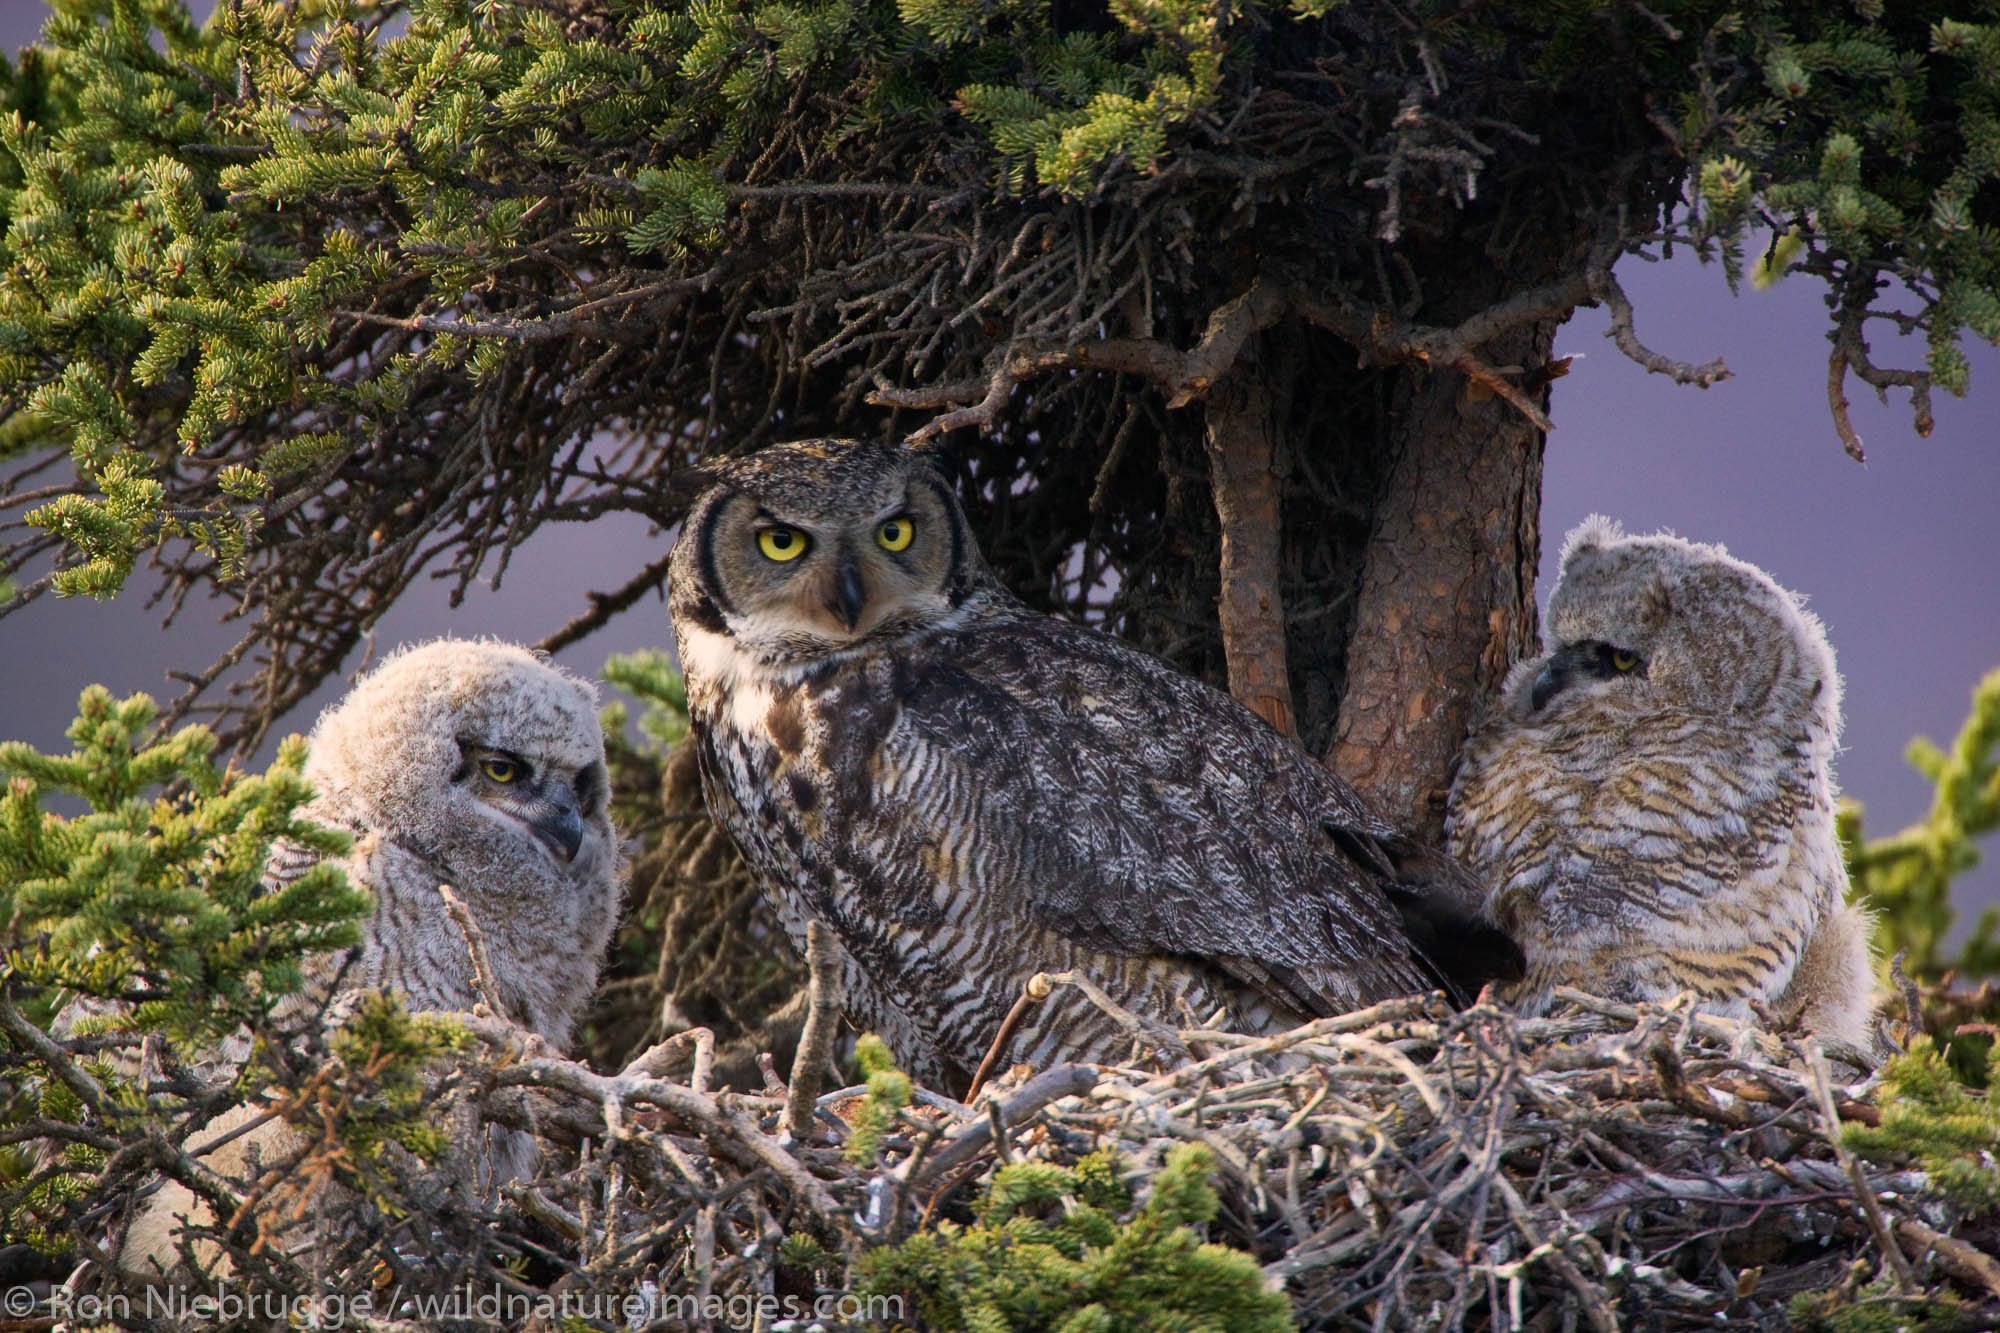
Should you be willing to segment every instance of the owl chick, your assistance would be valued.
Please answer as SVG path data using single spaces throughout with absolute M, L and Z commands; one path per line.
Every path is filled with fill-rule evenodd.
M 1178 1027 L 1221 1013 L 1238 1030 L 1257 1030 L 1425 989 L 1430 983 L 1388 897 L 1399 865 L 1437 870 L 1332 775 L 1236 701 L 1111 636 L 1028 610 L 989 571 L 952 490 L 922 456 L 893 446 L 810 440 L 723 463 L 686 518 L 671 559 L 669 603 L 707 795 L 802 953 L 809 920 L 827 922 L 843 947 L 847 1014 L 882 1035 L 908 1070 L 936 1086 L 964 1086 L 1033 973 L 1078 970 L 1138 1017 Z M 1074 990 L 1060 988 L 1016 1029 L 999 1063 L 1121 1059 L 1131 1036 Z
M 561 1046 L 590 998 L 619 906 L 622 857 L 607 811 L 608 778 L 593 686 L 527 649 L 499 642 L 441 639 L 396 653 L 360 681 L 314 728 L 304 773 L 316 792 L 302 816 L 356 837 L 342 863 L 352 879 L 372 891 L 375 902 L 358 947 L 310 961 L 306 994 L 337 1016 L 357 991 L 393 988 L 411 1010 L 467 1010 L 480 1000 L 466 935 L 448 913 L 440 884 L 456 892 L 484 939 L 498 999 L 514 1021 Z M 147 1200 L 127 1231 L 118 1262 L 129 1273 L 172 1269 L 183 1218 L 209 1225 L 210 1210 L 171 1180 Z M 191 1152 L 221 1141 L 206 1162 L 225 1176 L 246 1177 L 253 1153 L 268 1164 L 297 1145 L 279 1121 L 233 1140 L 229 1135 L 263 1108 L 248 1105 L 224 1116 L 189 1144 Z M 529 1174 L 536 1160 L 532 1138 L 493 1129 L 477 1164 L 492 1184 Z M 281 843 L 266 862 L 265 883 L 280 886 L 305 873 L 314 857 Z
M 1513 996 L 1534 1012 L 1560 984 L 1635 1001 L 1692 991 L 1712 1010 L 1746 1017 L 1752 999 L 1828 1038 L 1868 1048 L 1871 974 L 1869 917 L 1843 900 L 1848 882 L 1835 834 L 1831 761 L 1838 737 L 1840 680 L 1821 624 L 1764 572 L 1713 547 L 1665 534 L 1628 538 L 1615 523 L 1593 516 L 1569 535 L 1548 609 L 1544 654 L 1512 669 L 1494 715 L 1468 742 L 1447 813 L 1447 845 L 1492 887 L 1487 910 L 1525 951 L 1528 970 Z

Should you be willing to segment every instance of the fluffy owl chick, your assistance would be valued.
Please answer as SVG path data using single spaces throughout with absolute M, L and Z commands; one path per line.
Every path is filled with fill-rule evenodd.
M 1078 970 L 1139 1016 L 1177 1027 L 1218 1013 L 1247 1030 L 1350 1009 L 1430 984 L 1387 896 L 1399 863 L 1420 858 L 1346 786 L 1236 701 L 1116 638 L 1028 610 L 988 570 L 953 492 L 922 456 L 893 446 L 811 440 L 726 462 L 686 517 L 670 563 L 670 608 L 707 795 L 801 952 L 809 920 L 826 922 L 844 948 L 845 1009 L 858 1024 L 881 1034 L 907 1069 L 936 1086 L 964 1085 L 1033 973 Z M 1000 1063 L 1124 1057 L 1130 1036 L 1073 990 L 1060 988 L 1017 1029 Z
M 1524 948 L 1529 969 L 1515 996 L 1533 1010 L 1560 984 L 1626 999 L 1656 999 L 1691 990 L 1711 1009 L 1744 1017 L 1753 999 L 1829 1038 L 1868 1048 L 1871 977 L 1869 917 L 1843 900 L 1848 882 L 1835 835 L 1831 762 L 1839 732 L 1840 679 L 1822 626 L 1766 574 L 1721 549 L 1664 534 L 1630 538 L 1609 520 L 1592 517 L 1569 535 L 1548 609 L 1544 653 L 1512 669 L 1495 714 L 1469 741 L 1452 791 L 1447 846 L 1490 884 L 1489 914 Z
M 412 1010 L 464 1010 L 479 1002 L 467 939 L 448 913 L 439 885 L 451 885 L 484 936 L 498 998 L 514 1020 L 561 1046 L 594 992 L 597 973 L 618 913 L 623 859 L 607 811 L 607 772 L 593 686 L 527 649 L 500 642 L 444 639 L 409 648 L 388 658 L 317 721 L 304 771 L 316 794 L 302 814 L 313 822 L 350 831 L 356 840 L 342 863 L 352 879 L 372 891 L 375 903 L 357 948 L 310 962 L 307 993 L 337 1016 L 357 990 L 394 989 Z M 169 1181 L 149 1200 L 128 1230 L 119 1263 L 134 1273 L 172 1268 L 183 1216 L 208 1224 L 210 1211 L 181 1186 Z M 278 1162 L 297 1144 L 277 1122 L 222 1145 L 207 1162 L 226 1176 L 247 1176 L 253 1157 Z M 494 1129 L 475 1163 L 494 1183 L 531 1173 L 536 1157 L 531 1138 Z M 268 885 L 294 880 L 313 864 L 311 855 L 281 843 L 265 866 Z M 222 1140 L 261 1108 L 246 1107 L 221 1118 L 189 1147 Z

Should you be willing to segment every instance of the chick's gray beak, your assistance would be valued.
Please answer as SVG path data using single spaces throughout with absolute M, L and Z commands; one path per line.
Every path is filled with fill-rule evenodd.
M 585 826 L 574 793 L 567 783 L 553 783 L 541 803 L 541 807 L 531 825 L 537 837 L 556 855 L 566 863 L 573 861 L 579 850 L 585 834 Z
M 1533 683 L 1530 696 L 1531 710 L 1540 712 L 1546 704 L 1561 688 L 1567 676 L 1566 664 L 1559 664 L 1559 658 L 1551 658 L 1540 670 Z
M 1574 645 L 1561 649 L 1550 656 L 1537 675 L 1531 687 L 1530 699 L 1531 711 L 1539 713 L 1548 702 L 1571 683 L 1580 665 L 1582 655 Z

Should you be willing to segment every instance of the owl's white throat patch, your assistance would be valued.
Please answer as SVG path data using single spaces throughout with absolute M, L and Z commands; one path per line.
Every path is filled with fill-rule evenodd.
M 690 687 L 690 702 L 715 714 L 726 707 L 728 723 L 743 733 L 760 731 L 775 699 L 770 685 L 781 680 L 784 671 L 759 662 L 733 635 L 712 632 L 691 625 L 683 626 L 679 644 L 682 669 Z

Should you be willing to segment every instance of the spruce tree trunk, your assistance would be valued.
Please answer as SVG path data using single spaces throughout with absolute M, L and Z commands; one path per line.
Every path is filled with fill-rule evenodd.
M 1233 371 L 1207 395 L 1205 414 L 1205 437 L 1214 501 L 1220 526 L 1218 610 L 1231 693 L 1284 734 L 1297 734 L 1287 660 L 1287 621 L 1282 586 L 1282 484 L 1278 445 L 1292 388 L 1282 375 L 1268 374 L 1252 347 L 1247 347 Z
M 1452 769 L 1467 732 L 1514 662 L 1535 646 L 1543 434 L 1515 409 L 1456 372 L 1419 364 L 1354 368 L 1351 348 L 1277 327 L 1255 341 L 1203 405 L 1210 483 L 1220 527 L 1218 617 L 1231 692 L 1320 755 L 1389 818 L 1429 841 L 1440 836 Z M 1551 319 L 1504 336 L 1482 349 L 1483 358 L 1546 405 L 1549 355 L 1559 321 Z M 1466 271 L 1450 308 L 1426 313 L 1426 323 L 1451 324 L 1509 295 L 1534 276 L 1502 271 L 1483 259 L 1451 266 Z M 1309 459 L 1322 475 L 1315 480 L 1292 475 Z
M 1544 438 L 1520 413 L 1455 373 L 1413 370 L 1393 416 L 1391 463 L 1376 505 L 1375 526 L 1362 575 L 1339 715 L 1327 761 L 1389 818 L 1431 841 L 1440 835 L 1452 765 L 1477 709 L 1496 691 L 1510 663 L 1533 647 L 1537 636 L 1534 584 L 1539 555 L 1539 510 Z M 1516 334 L 1490 349 L 1492 363 L 1539 369 L 1546 361 L 1555 330 L 1554 322 Z

